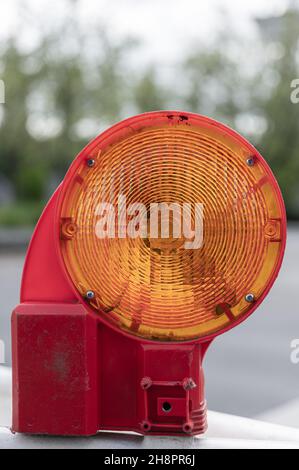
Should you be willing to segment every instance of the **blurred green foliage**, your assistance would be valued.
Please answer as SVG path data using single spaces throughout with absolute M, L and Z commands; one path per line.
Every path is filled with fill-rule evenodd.
M 9 227 L 27 226 L 31 226 L 37 223 L 43 209 L 45 203 L 35 201 L 33 202 L 17 202 L 13 204 L 9 204 L 2 207 L 0 207 L 0 217 L 1 225 Z
M 278 59 L 269 63 L 261 73 L 275 76 L 275 85 L 269 95 L 265 94 L 256 104 L 267 120 L 267 129 L 260 138 L 259 145 L 262 153 L 266 155 L 267 159 L 281 186 L 288 212 L 289 218 L 298 219 L 299 215 L 299 104 L 292 103 L 290 97 L 290 85 L 294 79 L 299 78 L 298 67 L 298 60 L 299 16 L 297 12 L 289 11 L 284 17 L 284 22 L 279 35 L 280 52 Z
M 6 105 L 1 105 L 0 124 L 0 176 L 12 184 L 16 199 L 0 207 L 0 225 L 29 225 L 35 223 L 42 206 L 63 176 L 72 159 L 92 137 L 113 123 L 129 115 L 154 110 L 179 108 L 207 115 L 220 120 L 240 131 L 260 149 L 270 164 L 282 187 L 290 219 L 299 219 L 299 106 L 290 102 L 291 82 L 299 76 L 298 63 L 298 12 L 290 10 L 280 19 L 269 19 L 259 24 L 260 38 L 245 44 L 226 27 L 208 44 L 197 44 L 181 63 L 175 64 L 172 75 L 175 79 L 167 86 L 161 78 L 159 67 L 154 64 L 139 69 L 131 58 L 140 52 L 138 43 L 131 39 L 116 45 L 102 28 L 93 28 L 86 34 L 75 17 L 41 36 L 39 45 L 28 53 L 21 49 L 16 35 L 0 45 L 0 77 L 6 85 Z

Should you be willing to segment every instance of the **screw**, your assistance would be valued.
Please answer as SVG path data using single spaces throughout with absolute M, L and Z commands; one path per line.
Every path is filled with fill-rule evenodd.
M 249 303 L 253 303 L 255 300 L 255 295 L 251 293 L 251 294 L 246 295 L 245 300 Z
M 86 299 L 89 300 L 93 300 L 95 297 L 95 293 L 92 291 L 88 291 L 86 294 Z
M 253 157 L 249 158 L 247 161 L 247 165 L 251 167 L 253 167 L 255 164 L 255 158 Z
M 91 168 L 95 166 L 95 160 L 93 159 L 88 159 L 87 161 L 87 165 L 90 169 Z
M 71 240 L 76 234 L 78 230 L 78 228 L 76 224 L 72 222 L 66 222 L 62 227 L 62 236 L 67 240 Z

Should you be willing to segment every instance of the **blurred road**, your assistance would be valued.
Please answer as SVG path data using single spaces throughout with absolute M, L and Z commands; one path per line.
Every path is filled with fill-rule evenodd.
M 293 365 L 290 360 L 291 348 L 291 341 L 299 336 L 299 227 L 291 226 L 289 230 L 288 246 L 284 265 L 279 278 L 272 291 L 259 310 L 243 324 L 216 340 L 208 352 L 205 367 L 207 395 L 209 408 L 218 411 L 250 417 L 257 415 L 291 400 L 298 398 L 299 392 L 299 365 Z M 6 341 L 7 365 L 10 365 L 10 314 L 13 307 L 18 303 L 19 287 L 24 256 L 19 254 L 11 255 L 0 254 L 0 296 L 1 300 L 0 323 L 0 339 Z

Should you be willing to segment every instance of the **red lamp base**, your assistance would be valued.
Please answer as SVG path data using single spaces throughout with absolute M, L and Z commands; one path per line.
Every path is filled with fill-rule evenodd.
M 103 324 L 85 310 L 84 306 L 79 304 L 42 304 L 24 303 L 15 309 L 12 320 L 13 342 L 13 432 L 48 435 L 75 436 L 95 435 L 98 431 L 131 431 L 146 435 L 179 435 L 190 436 L 204 433 L 207 428 L 207 421 L 202 360 L 209 343 L 199 344 L 184 344 L 152 343 L 129 337 Z

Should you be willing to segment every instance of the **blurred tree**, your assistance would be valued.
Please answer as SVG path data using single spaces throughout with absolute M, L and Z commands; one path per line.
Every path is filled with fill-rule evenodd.
M 230 57 L 231 43 L 234 39 L 232 34 L 220 33 L 212 44 L 199 47 L 185 61 L 181 72 L 184 77 L 185 84 L 184 88 L 186 91 L 183 96 L 186 108 L 194 112 L 211 116 L 219 120 L 222 120 L 229 124 L 234 124 L 234 119 L 241 110 L 241 101 L 239 100 L 238 93 L 241 83 L 246 87 L 246 81 L 245 77 L 241 77 L 241 70 L 237 62 Z
M 282 17 L 258 20 L 265 43 L 277 52 L 272 60 L 267 60 L 257 79 L 255 106 L 267 121 L 267 130 L 261 137 L 259 143 L 260 148 L 267 158 L 282 188 L 288 211 L 289 218 L 299 218 L 299 104 L 291 103 L 291 82 L 298 77 L 298 46 L 299 32 L 298 28 L 299 14 L 297 10 L 289 10 Z M 265 77 L 273 77 L 274 85 L 270 86 L 269 94 L 269 83 L 265 82 Z
M 0 45 L 0 72 L 6 86 L 6 104 L 1 107 L 3 114 L 0 118 L 0 174 L 15 186 L 18 208 L 14 215 L 4 207 L 2 222 L 15 223 L 19 218 L 22 223 L 35 221 L 40 204 L 63 176 L 69 164 L 90 138 L 109 125 L 129 114 L 176 107 L 208 115 L 229 124 L 250 138 L 261 150 L 271 165 L 282 187 L 290 217 L 299 219 L 299 105 L 292 104 L 290 84 L 298 75 L 298 11 L 290 9 L 284 16 L 258 20 L 263 40 L 259 42 L 256 38 L 247 40 L 245 45 L 223 21 L 223 29 L 208 43 L 197 45 L 183 62 L 175 65 L 172 75 L 174 82 L 167 87 L 162 84 L 160 69 L 154 64 L 139 70 L 130 65 L 129 55 L 137 43 L 130 39 L 117 44 L 100 25 L 89 26 L 88 35 L 80 22 L 77 0 L 63 0 L 70 14 L 49 30 L 39 30 L 40 41 L 30 53 L 20 49 L 18 38 L 14 36 Z M 30 25 L 24 8 L 24 25 Z M 29 213 L 26 219 L 24 206 Z
M 156 75 L 156 72 L 152 66 L 149 69 L 145 71 L 141 77 L 136 81 L 133 91 L 133 102 L 136 106 L 137 112 L 141 113 L 149 111 L 155 111 L 165 109 L 168 107 L 167 104 L 170 99 L 169 92 L 164 89 L 159 82 Z
M 35 201 L 38 206 L 42 199 L 47 197 L 53 182 L 62 178 L 69 164 L 77 153 L 84 147 L 88 140 L 102 129 L 121 117 L 127 93 L 126 70 L 123 64 L 123 57 L 134 42 L 126 41 L 119 46 L 112 43 L 104 30 L 96 26 L 90 31 L 87 40 L 74 10 L 77 2 L 72 0 L 65 1 L 72 10 L 71 20 L 66 17 L 64 21 L 48 33 L 40 32 L 41 42 L 29 53 L 21 51 L 15 36 L 1 45 L 0 53 L 1 77 L 6 86 L 6 104 L 3 108 L 4 113 L 0 128 L 0 171 L 15 187 L 17 200 L 21 203 Z M 92 124 L 90 131 L 87 124 Z
M 31 150 L 34 146 L 34 142 L 27 130 L 26 124 L 28 117 L 28 113 L 26 104 L 30 89 L 37 78 L 37 74 L 26 74 L 24 71 L 24 65 L 26 58 L 18 49 L 15 41 L 11 39 L 4 48 L 2 45 L 1 63 L 2 69 L 2 75 L 5 85 L 6 102 L 9 106 L 5 105 L 3 108 L 3 120 L 0 130 L 0 172 L 6 176 L 8 180 L 12 181 L 16 188 L 17 194 L 20 198 L 26 198 L 28 186 L 24 185 L 19 186 L 21 168 L 31 166 L 33 158 L 36 165 L 41 166 L 40 160 L 33 156 L 28 160 L 30 154 L 32 156 Z M 40 171 L 39 176 L 40 181 L 38 183 L 36 177 L 36 188 L 41 189 L 45 176 Z M 35 197 L 40 198 L 43 192 L 36 190 Z
M 289 9 L 283 16 L 258 20 L 262 41 L 256 40 L 244 48 L 241 41 L 235 38 L 232 31 L 217 36 L 214 43 L 206 47 L 201 47 L 184 62 L 182 71 L 186 80 L 184 99 L 186 108 L 202 114 L 206 114 L 223 121 L 240 131 L 256 144 L 271 166 L 283 191 L 289 218 L 299 219 L 299 105 L 291 103 L 291 82 L 298 77 L 299 10 Z M 253 55 L 248 59 L 247 55 L 252 47 Z M 251 70 L 247 69 L 250 60 L 252 61 Z

